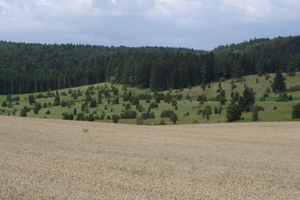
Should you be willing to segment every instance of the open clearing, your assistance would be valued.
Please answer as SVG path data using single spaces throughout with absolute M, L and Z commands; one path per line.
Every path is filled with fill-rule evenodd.
M 256 123 L 239 123 L 188 125 L 156 126 L 144 126 L 104 123 L 68 121 L 61 120 L 0 116 L 0 199 L 7 199 L 300 199 L 300 122 Z

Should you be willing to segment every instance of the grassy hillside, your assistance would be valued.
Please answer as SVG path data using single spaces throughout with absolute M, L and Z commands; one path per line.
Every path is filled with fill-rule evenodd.
M 244 81 L 240 82 L 236 82 L 236 88 L 231 91 L 231 79 L 220 83 L 225 92 L 227 100 L 226 104 L 222 106 L 224 108 L 221 114 L 211 114 L 209 121 L 197 114 L 199 110 L 203 110 L 207 105 L 211 106 L 213 111 L 215 106 L 220 107 L 219 101 L 207 101 L 201 106 L 197 100 L 198 95 L 205 94 L 209 99 L 218 95 L 217 91 L 219 83 L 210 83 L 211 87 L 204 90 L 199 86 L 188 89 L 187 88 L 182 91 L 176 90 L 172 90 L 170 94 L 175 100 L 176 94 L 182 94 L 183 97 L 181 101 L 177 101 L 178 110 L 171 104 L 166 103 L 162 99 L 157 108 L 151 109 L 155 115 L 155 119 L 148 119 L 144 120 L 144 125 L 152 125 L 160 123 L 161 120 L 164 120 L 166 124 L 173 124 L 168 118 L 161 118 L 161 114 L 163 110 L 173 110 L 180 117 L 176 124 L 211 123 L 226 122 L 226 109 L 231 100 L 230 96 L 231 92 L 238 91 L 241 96 L 244 89 L 244 85 L 251 87 L 256 94 L 256 105 L 260 105 L 264 107 L 264 111 L 259 112 L 260 121 L 288 121 L 292 120 L 291 114 L 293 105 L 300 102 L 300 91 L 287 93 L 293 96 L 293 101 L 285 102 L 275 102 L 279 95 L 271 92 L 265 102 L 259 101 L 261 96 L 265 93 L 266 88 L 271 88 L 271 80 L 272 82 L 276 74 L 268 74 L 271 76 L 267 81 L 265 76 L 258 77 L 258 75 L 246 76 Z M 63 113 L 73 114 L 74 107 L 78 113 L 82 112 L 81 107 L 86 97 L 85 92 L 90 86 L 83 86 L 70 89 L 73 91 L 81 91 L 82 95 L 74 100 L 74 105 L 64 107 L 60 106 L 53 106 L 56 97 L 40 98 L 36 98 L 36 102 L 41 103 L 42 107 L 45 102 L 48 108 L 43 108 L 36 114 L 33 113 L 34 104 L 30 105 L 28 99 L 29 94 L 12 95 L 12 98 L 19 96 L 21 100 L 12 102 L 12 107 L 0 107 L 1 110 L 0 115 L 12 115 L 14 110 L 16 116 L 19 116 L 22 108 L 26 106 L 33 109 L 27 113 L 27 117 L 49 118 L 56 119 L 63 119 Z M 126 108 L 122 105 L 130 102 L 123 102 L 124 90 L 123 85 L 113 85 L 119 89 L 118 97 L 120 98 L 120 104 L 111 104 L 116 96 L 110 91 L 110 104 L 107 98 L 102 97 L 102 103 L 98 104 L 96 108 L 89 108 L 89 113 L 94 113 L 94 116 L 104 113 L 106 115 L 104 120 L 94 120 L 104 122 L 112 122 L 112 120 L 105 119 L 107 116 L 120 115 Z M 286 83 L 287 89 L 300 83 L 299 72 L 295 76 L 286 76 Z M 99 90 L 106 87 L 109 91 L 111 88 L 111 83 L 105 83 L 93 84 L 95 94 L 89 95 L 93 98 L 97 99 Z M 64 100 L 69 101 L 73 99 L 69 93 L 69 89 L 58 90 L 60 97 L 60 101 Z M 137 111 L 137 116 L 148 111 L 149 103 L 144 100 L 138 100 L 144 108 L 143 112 L 138 112 L 135 105 L 131 105 L 131 109 Z M 127 91 L 131 90 L 134 96 L 145 93 L 154 94 L 148 89 L 138 89 L 128 87 Z M 136 119 L 119 119 L 118 123 L 131 124 L 136 124 Z M 242 116 L 246 122 L 252 121 L 252 113 L 243 112 Z M 5 102 L 8 96 L 0 95 L 0 103 Z M 187 94 L 192 97 L 192 101 L 186 99 Z M 162 91 L 165 95 L 171 91 Z M 50 110 L 50 114 L 46 114 L 47 110 Z M 188 112 L 190 116 L 183 116 Z M 152 97 L 151 102 L 156 101 Z M 61 95 L 64 93 L 68 94 L 65 96 Z M 38 92 L 33 95 L 37 96 Z M 276 111 L 273 107 L 277 107 Z M 104 109 L 106 105 L 107 110 Z M 256 80 L 258 78 L 258 84 Z

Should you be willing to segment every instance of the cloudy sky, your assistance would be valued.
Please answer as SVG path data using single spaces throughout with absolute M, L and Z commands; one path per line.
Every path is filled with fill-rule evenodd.
M 110 46 L 158 46 L 181 47 L 210 50 L 219 45 L 224 45 L 234 43 L 239 43 L 254 37 L 258 38 L 300 35 L 300 0 L 0 0 L 0 40 L 19 42 L 58 44 L 65 43 L 86 44 Z

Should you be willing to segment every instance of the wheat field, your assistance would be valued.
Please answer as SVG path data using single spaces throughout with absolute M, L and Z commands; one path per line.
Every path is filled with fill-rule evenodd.
M 0 116 L 0 199 L 7 199 L 300 199 L 300 122 L 256 123 L 235 123 L 192 125 L 148 126 L 69 121 L 45 119 Z

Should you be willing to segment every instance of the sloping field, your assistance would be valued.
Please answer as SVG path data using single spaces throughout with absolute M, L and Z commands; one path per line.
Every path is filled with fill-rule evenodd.
M 0 199 L 300 199 L 300 122 L 266 123 L 239 123 L 188 125 L 158 126 L 139 126 L 57 120 L 0 116 Z

